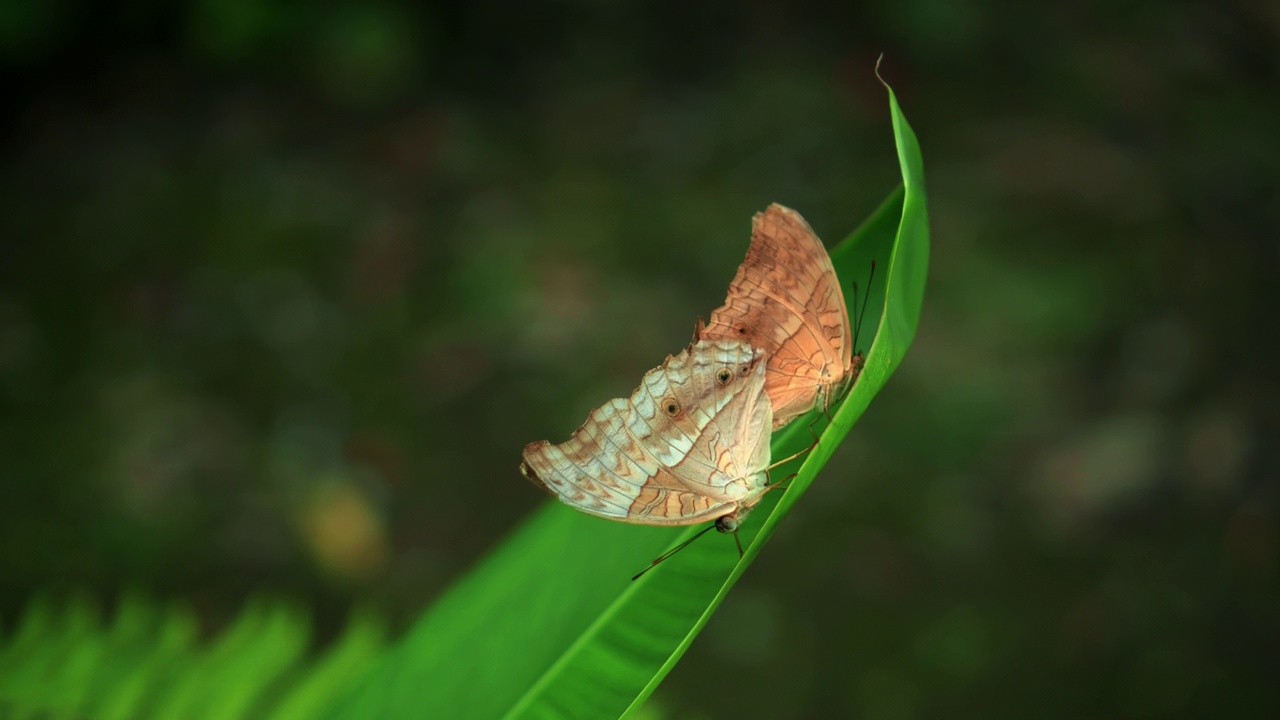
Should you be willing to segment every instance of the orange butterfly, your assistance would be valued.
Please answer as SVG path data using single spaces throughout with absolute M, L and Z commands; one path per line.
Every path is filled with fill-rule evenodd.
M 862 355 L 852 355 L 849 317 L 839 280 L 824 246 L 804 219 L 794 210 L 772 203 L 765 211 L 754 216 L 751 242 L 745 259 L 731 283 L 725 304 L 713 312 L 705 327 L 699 320 L 695 340 L 739 339 L 765 351 L 769 362 L 764 386 L 773 408 L 772 425 L 775 430 L 820 405 L 825 409 L 862 368 Z

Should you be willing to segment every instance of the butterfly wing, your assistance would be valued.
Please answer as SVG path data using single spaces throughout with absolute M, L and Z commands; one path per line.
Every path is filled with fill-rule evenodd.
M 851 368 L 851 343 L 849 318 L 840 283 L 824 246 L 801 216 L 789 208 L 774 204 L 754 216 L 752 238 L 747 254 L 730 286 L 725 304 L 712 313 L 709 323 L 697 331 L 695 338 L 712 339 L 739 338 L 767 351 L 769 368 L 765 389 L 773 405 L 773 428 L 778 428 L 821 403 L 829 402 L 831 391 L 845 379 Z
M 685 525 L 712 519 L 734 511 L 746 494 L 741 488 L 760 482 L 768 462 L 770 405 L 764 392 L 765 355 L 744 342 L 734 341 L 699 341 L 646 374 L 630 398 L 617 398 L 594 410 L 583 425 L 565 443 L 534 442 L 525 447 L 521 469 L 525 476 L 556 495 L 561 501 L 587 513 L 620 521 L 659 525 Z M 753 437 L 739 437 L 746 428 L 760 428 Z M 752 463 L 760 464 L 750 473 Z
M 716 400 L 690 409 L 694 415 L 712 407 L 720 407 L 716 414 L 700 422 L 703 428 L 684 463 L 710 461 L 717 472 L 708 476 L 697 467 L 690 467 L 683 477 L 702 494 L 732 498 L 742 503 L 764 491 L 767 478 L 765 470 L 770 461 L 772 407 L 765 390 L 767 375 L 767 360 L 762 351 L 754 349 L 755 360 L 747 361 L 747 352 L 736 349 L 746 345 L 737 341 L 704 341 L 703 345 L 720 345 L 711 368 L 715 372 L 694 372 L 692 377 L 710 385 L 703 394 Z M 732 372 L 732 377 L 721 385 L 716 375 Z M 719 399 L 730 392 L 734 395 L 726 402 Z

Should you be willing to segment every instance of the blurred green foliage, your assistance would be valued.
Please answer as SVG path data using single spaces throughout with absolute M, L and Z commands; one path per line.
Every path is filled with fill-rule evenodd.
M 311 609 L 321 643 L 340 636 L 352 601 L 367 601 L 400 623 L 412 617 L 542 499 L 513 470 L 525 441 L 566 435 L 601 399 L 625 393 L 645 369 L 686 342 L 693 314 L 715 308 L 746 247 L 750 215 L 774 200 L 799 209 L 829 243 L 870 211 L 897 178 L 881 90 L 870 70 L 879 51 L 928 155 L 934 244 L 928 307 L 910 357 L 657 695 L 652 712 L 680 717 L 857 715 L 870 718 L 1276 715 L 1280 702 L 1272 677 L 1280 635 L 1276 340 L 1266 329 L 1277 301 L 1280 148 L 1276 13 L 1268 2 L 1085 4 L 1052 8 L 912 0 L 875 7 L 724 3 L 331 3 L 11 1 L 0 6 L 0 71 L 9 99 L 0 172 L 0 622 L 12 629 L 38 593 L 80 588 L 107 599 L 130 587 L 189 603 L 199 632 L 218 637 L 261 591 L 285 593 Z
M 306 614 L 284 601 L 254 600 L 218 637 L 199 641 L 198 622 L 189 608 L 175 604 L 165 608 L 133 593 L 121 596 L 109 621 L 103 622 L 99 606 L 80 595 L 60 604 L 39 596 L 32 600 L 13 636 L 0 645 L 0 710 L 5 717 L 174 718 L 238 718 L 250 716 L 286 720 L 315 717 L 370 669 L 383 650 L 385 631 L 382 622 L 366 613 L 354 614 L 340 636 L 314 659 L 304 658 L 309 636 Z

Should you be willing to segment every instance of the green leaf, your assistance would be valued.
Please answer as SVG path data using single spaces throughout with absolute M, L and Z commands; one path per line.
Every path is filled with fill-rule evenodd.
M 32 603 L 15 639 L 0 663 L 6 670 L 0 678 L 0 710 L 12 709 L 20 716 L 25 712 L 34 712 L 47 706 L 53 698 L 65 707 L 74 707 L 79 697 L 65 698 L 64 694 L 72 684 L 90 670 L 100 648 L 99 635 L 99 615 L 97 606 L 85 597 L 78 595 L 73 597 L 64 612 L 55 612 L 51 604 L 38 600 Z
M 868 317 L 879 319 L 863 372 L 821 436 L 820 444 L 804 458 L 799 474 L 782 495 L 768 494 L 741 531 L 747 552 L 740 560 L 730 538 L 707 537 L 632 583 L 628 578 L 665 550 L 701 529 L 652 528 L 601 521 L 552 502 L 536 513 L 434 605 L 352 695 L 332 710 L 333 717 L 597 718 L 623 716 L 635 711 L 676 663 L 702 627 L 902 359 L 916 332 L 928 262 L 928 229 L 922 167 L 917 142 L 890 89 L 890 104 L 904 185 L 832 253 L 838 273 L 845 279 L 862 277 L 873 259 L 886 259 L 882 289 L 871 294 Z M 803 419 L 774 437 L 774 457 L 781 457 L 810 442 Z
M 109 720 L 147 716 L 143 711 L 149 698 L 158 696 L 174 684 L 169 681 L 171 669 L 189 664 L 196 651 L 198 623 L 192 610 L 180 604 L 172 604 L 161 610 L 139 597 L 126 596 L 117 612 L 115 633 L 120 640 L 112 654 L 114 670 L 104 688 L 94 716 Z
M 383 621 L 368 612 L 355 612 L 343 636 L 314 661 L 301 661 L 309 633 L 305 616 L 287 603 L 265 600 L 252 601 L 229 628 L 202 648 L 197 643 L 197 622 L 189 609 L 177 603 L 162 607 L 140 595 L 126 593 L 117 604 L 113 622 L 105 626 L 99 620 L 97 605 L 79 594 L 60 604 L 41 597 L 33 600 L 15 634 L 0 646 L 0 718 L 15 717 L 135 718 L 140 717 L 219 718 L 269 717 L 278 720 L 315 717 L 373 664 L 382 652 L 385 634 Z
M 207 650 L 187 663 L 175 665 L 173 677 L 164 685 L 171 688 L 161 700 L 152 717 L 177 720 L 195 717 L 218 718 L 243 718 L 271 683 L 298 661 L 305 650 L 308 637 L 307 619 L 293 608 L 277 603 L 256 601 L 250 603 L 234 624 Z
M 343 636 L 329 650 L 302 673 L 297 683 L 267 716 L 274 720 L 304 720 L 319 716 L 344 689 L 367 671 L 382 653 L 386 634 L 385 624 L 380 617 L 367 612 L 354 612 Z

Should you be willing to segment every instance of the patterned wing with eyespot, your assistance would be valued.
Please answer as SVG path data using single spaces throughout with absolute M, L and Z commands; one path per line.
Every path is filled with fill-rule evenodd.
M 629 398 L 617 398 L 594 410 L 568 441 L 553 445 L 544 440 L 528 444 L 523 453 L 522 473 L 569 505 L 590 514 L 626 522 L 661 525 L 694 524 L 736 511 L 758 484 L 762 493 L 768 459 L 771 406 L 764 392 L 766 361 L 764 352 L 737 340 L 698 341 L 649 372 Z
M 752 238 L 747 254 L 730 286 L 725 304 L 713 312 L 707 325 L 698 327 L 695 339 L 740 339 L 765 350 L 769 357 L 765 389 L 772 403 L 775 430 L 819 405 L 826 405 L 851 373 L 852 349 L 849 318 L 839 280 L 824 246 L 798 212 L 774 203 L 754 216 Z

